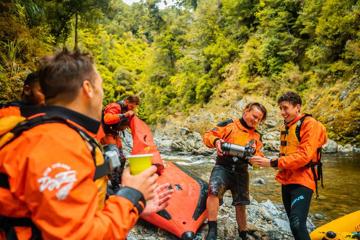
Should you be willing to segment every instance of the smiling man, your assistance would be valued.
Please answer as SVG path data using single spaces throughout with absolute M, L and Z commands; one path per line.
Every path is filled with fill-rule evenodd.
M 206 240 L 215 240 L 217 237 L 217 220 L 219 205 L 225 192 L 230 189 L 232 193 L 233 201 L 236 211 L 236 218 L 238 225 L 240 238 L 244 240 L 250 238 L 247 228 L 246 205 L 250 204 L 249 195 L 249 182 L 248 165 L 247 160 L 225 154 L 222 150 L 222 143 L 226 142 L 244 146 L 254 139 L 256 151 L 254 155 L 263 156 L 261 151 L 262 143 L 260 139 L 260 135 L 256 130 L 257 125 L 266 119 L 267 112 L 264 106 L 259 103 L 255 102 L 247 104 L 241 118 L 233 120 L 231 119 L 220 123 L 213 129 L 205 133 L 204 138 L 204 142 L 207 147 L 216 148 L 217 152 L 216 164 L 211 173 L 208 194 L 207 203 L 209 231 Z
M 309 234 L 306 227 L 306 221 L 309 209 L 313 191 L 317 190 L 317 181 L 321 176 L 321 163 L 320 161 L 322 145 L 326 143 L 326 130 L 324 126 L 310 115 L 301 113 L 302 100 L 300 96 L 293 92 L 287 92 L 278 99 L 278 103 L 284 122 L 284 127 L 281 132 L 280 157 L 277 159 L 272 159 L 256 156 L 249 160 L 253 165 L 265 167 L 273 167 L 279 169 L 276 179 L 282 186 L 282 198 L 285 209 L 290 222 L 291 230 L 296 240 L 310 240 Z
M 130 175 L 129 169 L 125 169 L 123 177 L 123 187 L 113 195 L 106 199 L 106 193 L 110 166 L 108 161 L 104 158 L 100 147 L 94 138 L 98 130 L 102 113 L 103 90 L 102 85 L 102 79 L 89 55 L 78 52 L 70 52 L 65 50 L 55 55 L 47 58 L 39 69 L 39 77 L 41 86 L 47 106 L 42 108 L 39 115 L 28 120 L 22 127 L 32 126 L 24 130 L 21 135 L 4 145 L 0 149 L 0 219 L 0 237 L 6 235 L 6 239 L 34 239 L 125 239 L 127 234 L 134 225 L 143 211 L 147 202 L 154 201 L 161 203 L 163 198 L 162 189 L 157 188 L 156 179 L 156 167 L 151 167 L 137 175 Z M 155 207 L 145 212 L 162 210 Z

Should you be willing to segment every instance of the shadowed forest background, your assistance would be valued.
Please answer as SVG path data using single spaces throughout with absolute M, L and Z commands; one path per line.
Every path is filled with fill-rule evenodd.
M 352 0 L 176 0 L 175 4 L 162 9 L 158 7 L 159 0 L 149 0 L 128 5 L 119 0 L 69 0 L 59 1 L 37 0 L 1 0 L 0 5 L 0 103 L 19 99 L 23 81 L 27 74 L 34 70 L 40 58 L 66 46 L 70 49 L 78 48 L 93 55 L 104 82 L 105 103 L 121 99 L 128 94 L 139 94 L 142 99 L 139 115 L 149 123 L 162 122 L 171 114 L 191 114 L 198 109 L 217 105 L 227 106 L 247 95 L 261 96 L 263 101 L 274 103 L 279 95 L 288 90 L 296 90 L 305 100 L 305 111 L 311 113 L 327 126 L 330 138 L 343 143 L 360 143 L 360 1 Z

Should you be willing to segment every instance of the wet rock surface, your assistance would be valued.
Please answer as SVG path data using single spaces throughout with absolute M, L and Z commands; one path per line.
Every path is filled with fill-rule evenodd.
M 293 239 L 290 229 L 286 214 L 283 207 L 280 205 L 275 204 L 269 200 L 260 203 L 252 198 L 251 200 L 251 204 L 247 206 L 248 224 L 252 239 L 259 240 L 282 240 Z M 218 227 L 218 239 L 240 239 L 238 236 L 238 229 L 235 216 L 235 208 L 231 205 L 232 199 L 228 192 L 224 197 L 224 204 L 219 208 Z M 174 236 L 141 220 L 134 229 L 130 233 L 127 240 L 134 240 L 145 239 L 149 240 L 156 239 L 166 239 L 170 240 L 175 239 L 179 239 Z M 207 232 L 207 224 L 204 224 L 199 230 L 195 238 L 195 240 L 205 239 Z M 309 217 L 307 222 L 308 230 L 310 231 L 314 229 L 314 225 Z

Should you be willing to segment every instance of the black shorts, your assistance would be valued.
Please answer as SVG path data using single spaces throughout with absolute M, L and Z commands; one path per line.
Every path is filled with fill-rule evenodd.
M 250 205 L 249 190 L 249 174 L 247 168 L 247 164 L 243 166 L 242 165 L 241 170 L 233 171 L 229 168 L 221 165 L 215 165 L 211 173 L 208 194 L 217 196 L 222 203 L 222 199 L 225 192 L 230 189 L 232 194 L 233 200 L 232 205 L 236 206 L 237 205 Z

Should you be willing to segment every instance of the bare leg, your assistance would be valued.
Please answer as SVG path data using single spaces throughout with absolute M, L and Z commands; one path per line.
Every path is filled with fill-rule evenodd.
M 236 218 L 239 229 L 239 231 L 246 231 L 247 229 L 247 223 L 246 206 L 244 205 L 237 205 L 236 208 Z
M 208 220 L 208 226 L 209 226 L 207 235 L 206 240 L 216 240 L 217 238 L 217 220 L 219 205 L 219 199 L 217 196 L 210 194 L 209 195 L 207 199 Z
M 208 220 L 210 221 L 217 221 L 218 212 L 219 208 L 219 198 L 217 196 L 209 194 L 208 198 L 207 199 Z

